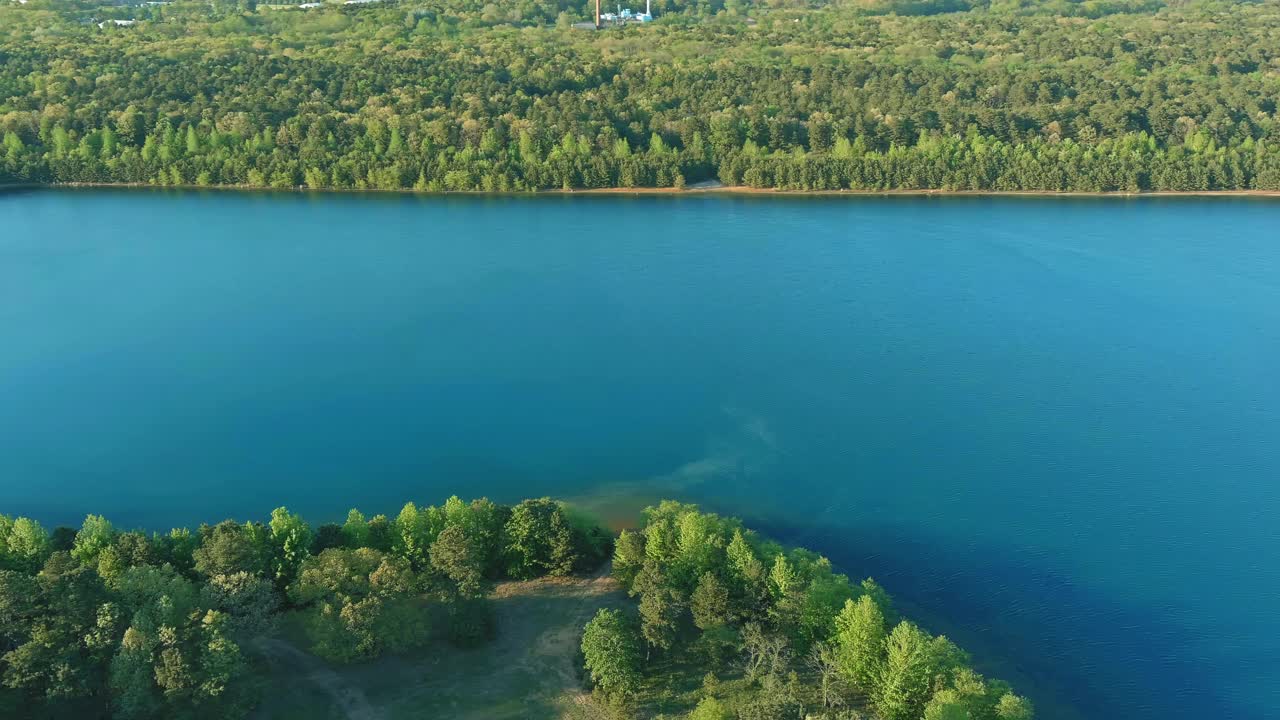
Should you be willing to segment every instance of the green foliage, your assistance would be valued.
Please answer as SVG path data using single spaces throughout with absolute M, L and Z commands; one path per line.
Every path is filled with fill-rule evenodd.
M 241 525 L 228 519 L 212 527 L 201 526 L 199 546 L 192 553 L 195 571 L 207 576 L 228 575 L 240 572 L 261 576 L 266 568 L 266 549 L 259 541 L 262 535 L 261 528 L 256 528 L 251 524 Z
M 884 615 L 879 605 L 871 595 L 862 595 L 856 602 L 848 600 L 835 620 L 836 629 L 835 641 L 840 657 L 840 667 L 842 672 L 854 686 L 866 694 L 874 693 L 884 671 L 886 627 Z
M 995 710 L 996 716 L 1002 720 L 1031 720 L 1034 714 L 1032 705 L 1026 698 L 1009 693 L 1005 693 L 1000 699 Z
M 639 612 L 641 620 L 641 634 L 646 644 L 651 648 L 666 651 L 673 647 L 679 634 L 684 613 L 684 597 L 677 591 L 663 586 L 643 593 L 639 605 Z
M 50 551 L 50 542 L 48 534 L 38 522 L 22 517 L 11 519 L 7 516 L 0 515 L 0 569 L 9 569 L 32 573 L 42 566 Z
M 713 675 L 704 700 L 688 717 L 715 716 L 727 709 L 732 717 L 764 720 L 812 717 L 858 717 L 869 705 L 882 720 L 998 720 L 1002 711 L 1017 717 L 1026 701 L 1010 693 L 1006 683 L 985 680 L 968 667 L 969 657 L 944 637 L 933 637 L 908 621 L 899 623 L 889 595 L 870 578 L 856 585 L 834 571 L 829 560 L 807 550 L 787 548 L 754 535 L 734 520 L 700 512 L 695 506 L 667 501 L 644 511 L 642 527 L 619 536 L 613 569 L 638 602 L 635 617 L 643 644 L 653 650 L 641 662 L 641 673 L 653 674 L 669 685 L 688 681 L 677 674 L 717 670 L 743 674 L 734 690 L 723 694 Z
M 617 540 L 613 559 L 612 574 L 621 584 L 625 588 L 630 590 L 637 576 L 643 567 L 646 556 L 645 543 L 645 535 L 623 529 Z
M 246 572 L 240 572 L 229 575 L 215 575 L 202 588 L 201 599 L 204 606 L 222 613 L 225 620 L 225 629 L 229 633 L 250 637 L 269 635 L 276 625 L 279 598 L 271 582 L 254 576 Z
M 542 575 L 566 575 L 571 573 L 578 558 L 569 524 L 559 503 L 547 498 L 535 500 L 525 500 L 514 508 L 505 528 L 510 575 L 519 578 L 527 578 Z
M 120 532 L 102 517 L 89 515 L 80 531 L 62 527 L 52 539 L 36 521 L 0 515 L 0 716 L 20 718 L 100 717 L 207 720 L 242 717 L 252 708 L 256 682 L 248 678 L 248 663 L 239 643 L 272 634 L 284 609 L 280 585 L 284 585 L 315 653 L 342 663 L 408 651 L 426 644 L 431 635 L 428 618 L 448 616 L 447 637 L 454 643 L 475 646 L 495 634 L 494 612 L 484 594 L 489 579 L 501 577 L 507 558 L 506 527 L 512 508 L 482 499 L 466 503 L 455 497 L 436 507 L 402 513 L 403 523 L 352 511 L 343 527 L 330 523 L 314 534 L 304 519 L 279 507 L 267 524 L 231 521 L 151 535 L 136 531 Z M 549 536 L 545 529 L 563 530 L 569 545 L 544 552 L 545 557 L 600 558 L 612 550 L 606 533 L 582 515 L 571 515 L 555 502 L 532 501 L 546 513 L 532 513 L 528 538 Z M 179 156 L 190 148 L 182 133 L 163 121 L 157 124 L 157 149 Z M 110 136 L 103 133 L 93 151 L 102 154 L 133 120 L 122 116 Z M 221 141 L 203 135 L 196 144 L 202 149 Z M 424 557 L 428 563 L 419 574 L 410 559 Z M 533 564 L 531 574 L 538 575 L 547 568 Z
M 704 631 L 723 626 L 731 622 L 728 591 L 715 574 L 709 571 L 702 575 L 691 597 L 690 607 L 695 625 Z
M 112 524 L 100 515 L 88 515 L 76 537 L 71 553 L 74 558 L 83 563 L 87 563 L 97 558 L 99 552 L 110 545 L 114 536 L 114 530 Z
M 293 580 L 301 564 L 309 555 L 313 537 L 309 526 L 300 516 L 288 512 L 287 508 L 281 507 L 273 511 L 268 525 L 270 532 L 270 562 L 273 578 L 279 587 L 284 588 Z
M 635 692 L 640 680 L 641 657 L 639 637 L 634 627 L 619 610 L 601 609 L 585 627 L 581 644 L 586 667 L 595 686 L 606 694 L 625 697 Z
M 425 614 L 415 598 L 420 582 L 407 560 L 366 548 L 356 550 L 332 549 L 303 561 L 296 581 L 289 589 L 290 598 L 299 605 L 309 607 L 307 630 L 315 653 L 330 660 L 345 662 L 372 658 L 387 652 L 404 652 L 425 642 L 428 628 Z
M 430 561 L 433 568 L 453 582 L 458 595 L 465 598 L 478 598 L 483 596 L 484 560 L 482 556 L 479 543 L 469 537 L 463 525 L 451 525 L 443 530 L 430 547 Z
M 708 697 L 700 701 L 693 711 L 688 716 L 688 720 L 733 720 L 733 714 L 726 708 L 714 697 Z
M 309 554 L 318 554 L 326 549 L 347 547 L 347 538 L 343 531 L 343 526 L 335 523 L 325 523 L 316 528 L 309 550 Z
M 947 657 L 939 643 L 912 623 L 904 621 L 897 625 L 885 640 L 886 658 L 874 700 L 877 711 L 884 720 L 907 720 L 921 717 L 935 679 L 946 669 Z
M 350 549 L 357 549 L 363 547 L 370 547 L 370 532 L 369 525 L 364 516 L 359 510 L 353 508 L 349 512 L 346 520 L 342 527 L 345 546 Z
M 109 686 L 116 695 L 117 716 L 128 718 L 156 718 L 203 714 L 241 715 L 248 707 L 238 682 L 249 670 L 237 644 L 227 636 L 226 617 L 203 606 L 197 586 L 169 569 L 145 566 L 128 569 L 121 577 L 119 595 L 124 614 L 131 618 L 118 651 L 110 663 Z
M 662 0 L 658 22 L 595 33 L 554 28 L 585 16 L 582 4 L 547 0 L 506 5 L 450 0 L 412 9 L 398 6 L 287 12 L 246 7 L 238 14 L 215 5 L 129 9 L 139 25 L 104 32 L 81 24 L 86 14 L 76 3 L 40 3 L 41 8 L 0 5 L 0 182 L 94 182 L 493 192 L 595 187 L 679 186 L 704 180 L 785 190 L 894 189 L 1101 191 L 1280 189 L 1280 134 L 1274 96 L 1280 14 L 1274 3 L 1166 3 L 1159 0 L 996 0 L 872 0 L 765 4 L 747 0 Z
M 405 504 L 395 521 L 395 533 L 392 545 L 393 552 L 404 558 L 416 569 L 423 569 L 429 565 L 428 548 L 443 527 L 443 513 L 435 508 L 426 508 L 420 511 L 414 503 L 410 502 Z

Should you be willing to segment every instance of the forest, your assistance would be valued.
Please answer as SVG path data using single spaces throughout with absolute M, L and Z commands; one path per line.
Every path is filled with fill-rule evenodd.
M 0 715 L 9 718 L 246 718 L 271 691 L 264 644 L 288 626 L 306 652 L 338 668 L 390 655 L 435 653 L 444 645 L 484 649 L 502 629 L 494 623 L 495 586 L 514 581 L 612 572 L 612 582 L 634 598 L 599 611 L 575 633 L 581 646 L 579 684 L 592 688 L 593 717 L 711 720 L 778 720 L 879 718 L 886 720 L 1031 720 L 1031 704 L 1001 681 L 981 677 L 958 646 L 900 617 L 889 595 L 871 579 L 853 584 L 824 558 L 804 549 L 783 547 L 728 519 L 670 500 L 645 510 L 641 525 L 616 537 L 576 508 L 544 497 L 511 505 L 452 497 L 440 506 L 405 505 L 395 517 L 350 511 L 345 522 L 313 526 L 282 506 L 265 522 L 225 522 L 163 533 L 118 529 L 102 516 L 89 515 L 79 529 L 59 527 L 50 532 L 29 518 L 0 516 Z
M 1280 7 L 1276 3 L 1203 0 L 658 0 L 654 22 L 594 31 L 573 27 L 590 16 L 588 3 L 571 0 L 396 0 L 353 6 L 336 3 L 310 9 L 231 0 L 106 5 L 92 0 L 5 0 L 0 6 L 0 184 L 35 185 L 77 183 L 490 192 L 686 186 L 701 182 L 800 191 L 839 190 L 1135 191 L 1280 190 Z

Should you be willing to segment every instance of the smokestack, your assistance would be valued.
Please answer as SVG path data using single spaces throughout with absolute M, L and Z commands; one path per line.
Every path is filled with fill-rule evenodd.
M 650 5 L 650 0 L 646 0 L 646 13 L 645 13 L 647 16 L 651 16 Z
M 596 29 L 600 29 L 601 25 L 600 16 L 600 0 L 596 0 L 595 5 L 595 25 Z

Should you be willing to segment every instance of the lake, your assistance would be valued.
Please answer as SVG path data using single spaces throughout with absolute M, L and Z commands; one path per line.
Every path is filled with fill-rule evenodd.
M 1280 710 L 1280 201 L 1257 199 L 644 196 L 466 197 L 205 193 L 94 190 L 0 194 L 0 511 L 76 526 L 87 512 L 104 513 L 118 525 L 163 528 L 231 517 L 263 519 L 281 504 L 320 522 L 342 518 L 349 507 L 392 513 L 406 500 L 435 503 L 454 493 L 509 501 L 548 493 L 619 511 L 658 496 L 674 496 L 748 518 L 787 540 L 821 549 L 853 576 L 875 575 L 911 614 L 976 654 L 980 670 L 1009 678 L 1038 703 L 1041 718 L 1268 718 Z

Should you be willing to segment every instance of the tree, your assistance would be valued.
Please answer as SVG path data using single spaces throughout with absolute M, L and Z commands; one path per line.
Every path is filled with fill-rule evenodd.
M 701 630 L 707 630 L 728 624 L 731 619 L 729 612 L 729 592 L 714 573 L 707 572 L 702 575 L 691 597 L 690 607 L 692 612 L 694 623 Z
M 279 598 L 271 582 L 242 571 L 233 574 L 213 576 L 201 589 L 201 599 L 204 606 L 222 613 L 225 619 L 225 628 L 228 633 L 254 637 L 268 634 L 276 625 Z
M 834 575 L 828 570 L 818 572 L 793 601 L 794 642 L 804 647 L 833 637 L 836 631 L 835 619 L 846 602 L 856 596 L 856 592 L 844 575 Z
M 123 564 L 128 567 L 150 564 L 156 564 L 157 556 L 153 542 L 149 537 L 139 531 L 122 532 L 117 535 L 112 546 Z
M 648 647 L 664 651 L 670 650 L 675 643 L 679 632 L 679 626 L 683 613 L 683 599 L 678 592 L 669 588 L 658 588 L 642 595 L 639 605 L 639 611 L 641 619 L 641 633 Z
M 87 564 L 96 561 L 98 553 L 111 544 L 114 536 L 114 530 L 110 522 L 98 515 L 88 515 L 76 537 L 71 553 L 74 558 L 83 563 Z
M 362 513 L 358 510 L 353 508 L 348 513 L 347 518 L 342 528 L 346 548 L 355 549 L 363 547 L 370 547 L 369 542 L 370 531 L 369 524 Z
M 595 686 L 608 695 L 627 697 L 634 693 L 640 680 L 640 655 L 639 640 L 633 624 L 627 621 L 619 610 L 601 609 L 585 628 L 581 644 L 585 665 Z
M 514 508 L 505 528 L 510 575 L 517 578 L 530 578 L 545 574 L 556 576 L 568 575 L 573 569 L 576 558 L 569 526 L 558 503 L 548 498 L 525 500 Z
M 299 515 L 291 513 L 284 506 L 273 510 L 269 524 L 272 568 L 274 580 L 281 589 L 285 588 L 294 578 L 301 563 L 309 556 L 312 539 L 312 533 L 309 526 Z
M 1032 720 L 1034 713 L 1032 703 L 1026 698 L 1009 693 L 1005 693 L 1000 699 L 996 707 L 996 716 L 1001 720 Z
M 429 564 L 428 549 L 435 538 L 431 521 L 431 507 L 420 511 L 414 503 L 410 502 L 405 504 L 394 523 L 393 551 L 408 561 L 415 570 L 426 568 Z
M 483 596 L 483 559 L 477 544 L 468 537 L 462 525 L 451 525 L 443 530 L 430 548 L 430 556 L 431 566 L 454 583 L 456 592 L 460 597 L 475 599 Z
M 921 716 L 928 700 L 935 675 L 940 672 L 943 659 L 939 655 L 939 647 L 929 635 L 910 622 L 903 621 L 896 626 L 885 641 L 886 653 L 884 667 L 874 701 L 877 710 L 884 720 L 912 720 Z
M 804 707 L 799 698 L 798 679 L 793 672 L 786 681 L 776 674 L 767 675 L 761 684 L 761 690 L 755 699 L 740 709 L 738 716 L 739 720 L 804 720 Z
M 842 687 L 842 679 L 839 651 L 834 647 L 826 643 L 820 642 L 812 646 L 806 658 L 807 665 L 818 679 L 818 688 L 819 698 L 824 708 L 830 708 L 837 707 L 843 704 Z
M 326 523 L 317 527 L 309 551 L 309 555 L 317 554 L 331 548 L 342 548 L 347 546 L 347 539 L 342 526 L 335 523 Z
M 157 535 L 153 537 L 153 545 L 155 564 L 169 564 L 181 573 L 188 574 L 194 569 L 194 555 L 199 545 L 199 538 L 185 528 L 171 530 L 169 534 L 163 536 Z
M 775 598 L 783 598 L 796 589 L 801 581 L 794 569 L 783 554 L 779 553 L 776 558 L 769 576 L 770 587 L 774 594 Z
M 200 544 L 193 553 L 194 569 L 205 576 L 227 575 L 243 572 L 258 576 L 263 575 L 265 567 L 264 547 L 260 544 L 261 528 L 251 524 L 241 525 L 228 519 L 212 527 L 202 526 Z
M 331 660 L 345 662 L 376 657 L 385 652 L 402 652 L 424 643 L 428 630 L 426 618 L 414 597 L 420 583 L 406 559 L 365 548 L 355 550 L 331 549 L 303 561 L 297 580 L 289 589 L 289 596 L 296 604 L 308 607 L 306 627 L 314 652 Z
M 73 715 L 78 713 L 77 706 L 89 698 L 101 684 L 104 665 L 118 632 L 114 626 L 118 619 L 117 613 L 103 610 L 108 595 L 93 567 L 83 566 L 64 551 L 51 555 L 36 578 L 38 591 L 29 604 L 20 605 L 27 614 L 9 618 L 10 631 L 16 631 L 15 643 L 0 662 L 5 686 L 20 691 L 32 702 L 42 697 L 55 714 Z M 14 607 L 12 599 L 5 604 Z
M 971 716 L 966 704 L 956 690 L 944 688 L 936 692 L 925 707 L 923 718 L 927 720 L 972 720 Z
M 237 644 L 226 635 L 224 615 L 200 607 L 193 586 L 167 571 L 148 567 L 129 570 L 121 583 L 129 589 L 133 620 L 111 662 L 109 683 L 116 717 L 144 719 L 193 716 L 199 713 L 210 717 L 242 715 L 247 708 L 245 688 L 239 681 L 249 670 Z
M 725 551 L 730 572 L 732 595 L 741 612 L 744 617 L 761 617 L 765 614 L 767 598 L 766 575 L 764 567 L 740 530 L 735 531 Z
M 50 542 L 48 534 L 38 522 L 22 516 L 12 521 L 7 517 L 0 515 L 0 569 L 11 569 L 29 573 L 33 573 L 42 566 L 50 551 Z
M 394 544 L 395 528 L 394 524 L 384 515 L 379 514 L 370 519 L 367 524 L 368 530 L 366 544 L 361 546 L 383 552 L 391 552 Z
M 612 574 L 624 588 L 630 590 L 636 576 L 644 565 L 645 556 L 645 536 L 641 533 L 623 530 L 617 539 L 614 555 Z
M 688 715 L 688 720 L 733 720 L 733 714 L 721 703 L 715 697 L 706 697 L 700 701 L 693 711 Z
M 884 667 L 885 643 L 886 632 L 884 617 L 879 605 L 868 595 L 863 595 L 855 602 L 849 599 L 835 620 L 836 628 L 835 642 L 842 672 L 857 689 L 869 694 L 876 690 Z
M 743 627 L 743 647 L 745 655 L 745 668 L 748 679 L 759 679 L 762 675 L 777 676 L 786 671 L 790 658 L 790 651 L 785 637 L 767 632 L 758 623 L 750 622 Z

